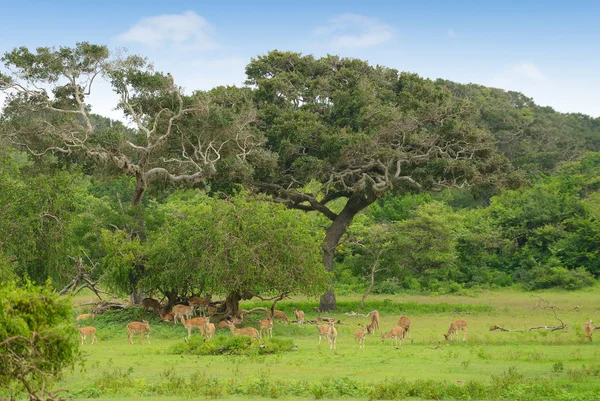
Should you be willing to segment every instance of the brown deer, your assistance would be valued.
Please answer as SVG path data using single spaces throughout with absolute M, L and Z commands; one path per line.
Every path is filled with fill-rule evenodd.
M 232 321 L 227 321 L 227 323 L 232 333 L 232 335 L 237 336 L 246 336 L 259 340 L 260 336 L 258 330 L 252 327 L 237 329 Z
M 144 333 L 150 345 L 150 326 L 147 320 L 143 320 L 140 322 L 136 321 L 132 322 L 127 325 L 128 333 L 128 339 L 130 344 L 133 344 L 132 339 L 133 335 L 140 332 L 141 343 L 143 343 Z
M 269 315 L 269 318 L 262 320 L 259 321 L 260 335 L 261 339 L 263 336 L 263 332 L 266 332 L 270 339 L 272 337 L 272 333 L 274 322 L 273 317 Z
M 174 316 L 173 314 L 169 312 L 165 313 L 160 312 L 160 316 L 162 321 L 169 322 L 174 322 Z
M 406 339 L 406 337 L 409 333 L 410 334 L 410 329 L 411 323 L 409 319 L 405 316 L 401 316 L 398 321 L 398 326 L 403 327 L 404 331 L 404 339 Z M 410 339 L 411 337 L 412 339 L 412 335 L 410 335 Z
M 187 319 L 183 321 L 184 326 L 187 328 L 188 332 L 188 340 L 191 336 L 191 332 L 194 327 L 198 328 L 201 333 L 201 335 L 205 336 L 205 326 L 207 319 L 202 317 L 198 317 L 198 318 Z
M 278 310 L 274 310 L 273 313 L 274 320 L 275 319 L 280 320 L 286 323 L 289 323 L 289 320 L 287 316 L 284 312 Z
M 158 300 L 151 298 L 144 298 L 141 303 L 143 312 L 144 315 L 149 312 L 151 311 L 156 313 L 160 315 L 163 309 L 162 306 Z
M 396 326 L 391 329 L 388 333 L 384 334 L 382 332 L 382 342 L 386 342 L 385 341 L 386 338 L 390 338 L 393 340 L 396 347 L 398 346 L 398 341 L 400 341 L 400 345 L 402 345 L 405 336 L 404 329 L 402 326 Z
M 77 327 L 80 333 L 82 340 L 82 345 L 87 342 L 87 336 L 90 335 L 92 336 L 92 341 L 91 343 L 93 346 L 94 342 L 98 342 L 96 335 L 96 328 L 92 327 L 93 326 L 82 327 L 78 325 Z
M 327 336 L 330 345 L 330 349 L 336 349 L 336 342 L 337 336 L 338 334 L 336 329 L 334 326 L 334 321 L 330 319 L 329 325 L 330 327 Z
M 377 332 L 375 331 L 380 331 L 379 324 L 380 318 L 379 314 L 377 310 L 372 310 L 367 316 L 371 316 L 371 322 L 369 326 L 368 332 L 373 333 Z
M 323 337 L 327 338 L 331 326 L 327 323 L 325 323 L 325 320 L 318 318 L 322 321 L 317 325 L 319 336 L 319 343 L 320 345 Z
M 81 314 L 76 317 L 76 321 L 92 318 L 96 317 L 94 313 L 87 313 L 85 314 Z
M 587 340 L 592 341 L 592 337 L 593 331 L 595 328 L 592 324 L 592 320 L 591 320 L 587 322 L 586 322 L 584 326 L 585 336 Z
M 207 341 L 212 339 L 215 333 L 216 329 L 215 325 L 212 322 L 211 324 L 209 319 L 206 319 L 205 322 L 204 330 L 206 338 Z
M 452 340 L 452 335 L 456 333 L 456 338 L 458 341 L 458 331 L 461 330 L 463 331 L 463 342 L 465 342 L 467 337 L 467 323 L 466 321 L 461 319 L 451 323 L 450 327 L 448 331 L 444 336 L 447 340 Z
M 192 317 L 193 315 L 193 307 L 180 304 L 177 305 L 176 305 L 172 308 L 172 312 L 174 316 L 174 320 L 176 324 L 178 318 L 180 318 L 182 323 L 184 323 L 184 317 L 188 319 Z
M 361 329 L 356 329 L 354 332 L 355 343 L 359 344 L 359 349 L 364 349 L 364 344 L 367 332 L 367 327 L 359 324 L 360 327 L 361 325 Z
M 188 299 L 188 304 L 194 308 L 194 310 L 199 310 L 202 315 L 204 315 L 208 307 L 212 301 L 212 292 L 210 292 L 203 297 L 199 297 L 195 296 Z
M 300 327 L 303 327 L 304 324 L 305 314 L 302 310 L 298 310 L 297 308 L 294 308 L 293 311 L 297 319 L 297 322 Z

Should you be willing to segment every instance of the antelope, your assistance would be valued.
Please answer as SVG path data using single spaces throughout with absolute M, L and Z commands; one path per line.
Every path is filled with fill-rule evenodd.
M 592 337 L 593 331 L 595 328 L 592 324 L 592 320 L 589 321 L 584 324 L 585 335 L 586 339 L 587 339 L 591 342 L 592 341 Z
M 198 317 L 198 318 L 187 319 L 183 321 L 184 326 L 187 328 L 188 332 L 188 340 L 191 336 L 192 328 L 197 327 L 203 336 L 205 335 L 205 326 L 207 319 L 202 317 Z
M 150 311 L 152 311 L 158 314 L 162 313 L 162 307 L 160 303 L 160 302 L 155 299 L 151 298 L 145 298 L 141 303 L 143 310 L 144 315 Z
M 211 324 L 209 319 L 206 319 L 204 328 L 206 339 L 207 341 L 212 339 L 216 330 L 215 326 L 212 322 Z
M 330 328 L 329 329 L 327 336 L 330 345 L 330 349 L 336 349 L 337 330 L 335 329 L 333 320 L 332 319 L 329 323 Z
M 78 325 L 77 327 L 80 333 L 82 340 L 82 345 L 87 342 L 87 336 L 90 335 L 92 336 L 92 340 L 91 344 L 94 345 L 94 341 L 98 342 L 96 335 L 96 330 L 93 326 L 82 327 Z
M 406 337 L 408 333 L 409 335 L 411 323 L 409 319 L 405 316 L 401 316 L 398 321 L 398 326 L 399 326 L 403 327 L 404 331 L 404 340 Z M 409 336 L 412 338 L 412 335 Z
M 467 341 L 466 340 L 467 334 L 467 323 L 466 321 L 461 319 L 451 323 L 450 327 L 447 334 L 443 334 L 447 341 L 448 340 L 452 341 L 452 335 L 456 333 L 456 338 L 458 341 L 458 331 L 461 330 L 463 331 L 463 342 Z
M 302 327 L 304 323 L 305 313 L 301 310 L 296 309 L 298 308 L 294 308 L 293 311 L 297 319 L 298 325 Z
M 270 317 L 268 319 L 260 320 L 259 322 L 260 334 L 259 332 L 261 339 L 265 330 L 266 332 L 269 337 L 272 337 L 272 331 L 274 322 L 272 316 L 268 316 Z
M 367 315 L 371 317 L 371 321 L 370 328 L 368 331 L 373 333 L 377 331 L 380 331 L 379 324 L 380 317 L 378 311 L 374 310 Z
M 127 325 L 128 333 L 128 339 L 130 344 L 133 344 L 132 338 L 135 333 L 140 333 L 141 343 L 143 343 L 144 333 L 146 334 L 146 338 L 148 339 L 148 343 L 150 344 L 150 326 L 146 320 L 142 320 L 141 322 L 136 321 L 132 322 Z
M 188 301 L 189 305 L 193 307 L 195 311 L 196 309 L 200 310 L 202 315 L 204 315 L 204 313 L 207 308 L 212 300 L 212 292 L 207 294 L 203 297 L 199 297 L 195 296 L 188 299 Z
M 354 332 L 355 343 L 358 343 L 360 349 L 364 349 L 364 344 L 366 336 L 367 330 L 366 326 L 362 326 L 362 325 L 359 324 L 361 327 L 361 329 L 356 329 Z
M 258 330 L 252 327 L 237 329 L 232 321 L 227 321 L 227 325 L 228 325 L 232 333 L 232 335 L 237 336 L 247 336 L 258 340 L 260 337 Z
M 177 318 L 180 318 L 182 323 L 184 323 L 184 317 L 188 319 L 192 317 L 193 313 L 193 307 L 180 304 L 177 305 L 176 305 L 172 308 L 172 312 L 174 316 L 174 320 L 175 324 L 177 322 Z
M 284 321 L 285 323 L 289 323 L 289 320 L 287 316 L 284 312 L 278 310 L 274 310 L 273 313 L 273 317 L 278 320 Z
M 404 328 L 401 326 L 396 326 L 391 329 L 387 334 L 382 334 L 382 342 L 386 342 L 385 341 L 386 338 L 390 338 L 393 340 L 396 347 L 398 346 L 398 341 L 400 341 L 400 345 L 402 345 L 405 335 Z
M 88 313 L 84 314 L 81 314 L 76 317 L 76 321 L 82 320 L 85 319 L 94 318 L 95 316 L 95 314 L 93 313 Z
M 174 316 L 173 314 L 169 312 L 165 313 L 159 312 L 162 321 L 169 322 L 174 322 Z

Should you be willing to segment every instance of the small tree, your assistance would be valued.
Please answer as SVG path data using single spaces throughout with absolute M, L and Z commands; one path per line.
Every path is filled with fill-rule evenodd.
M 72 306 L 67 298 L 61 298 L 53 292 L 50 285 L 39 287 L 28 283 L 22 288 L 11 283 L 0 286 L 0 390 L 0 396 L 6 389 L 12 398 L 15 392 L 26 390 L 32 400 L 54 400 L 56 392 L 50 391 L 52 382 L 59 377 L 64 369 L 74 364 L 79 358 L 77 331 L 72 323 Z

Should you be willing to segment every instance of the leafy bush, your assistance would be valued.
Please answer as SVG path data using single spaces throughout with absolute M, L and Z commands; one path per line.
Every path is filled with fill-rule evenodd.
M 272 338 L 260 343 L 248 337 L 242 336 L 216 336 L 210 341 L 205 341 L 198 337 L 193 337 L 186 343 L 180 343 L 170 348 L 170 353 L 177 354 L 208 355 L 254 355 L 273 354 L 295 350 L 295 346 L 292 339 Z
M 593 276 L 583 268 L 578 268 L 574 270 L 569 270 L 563 267 L 558 266 L 549 268 L 537 267 L 533 269 L 524 275 L 524 285 L 526 289 L 535 290 L 557 287 L 567 290 L 575 290 L 594 285 L 595 282 Z

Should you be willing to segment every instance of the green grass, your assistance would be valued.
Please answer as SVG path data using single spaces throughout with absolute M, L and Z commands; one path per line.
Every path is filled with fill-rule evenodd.
M 360 323 L 367 323 L 367 317 L 349 317 L 344 314 L 357 308 L 359 295 L 340 299 L 338 312 L 325 314 L 340 320 L 337 350 L 330 350 L 326 343 L 319 345 L 316 325 L 297 326 L 275 323 L 274 336 L 286 344 L 297 344 L 296 350 L 267 354 L 251 352 L 246 355 L 193 355 L 185 352 L 187 346 L 183 340 L 187 333 L 183 326 L 151 319 L 151 345 L 140 343 L 138 335 L 133 345 L 127 344 L 126 323 L 136 318 L 139 311 L 113 312 L 85 322 L 98 328 L 99 345 L 84 345 L 85 366 L 67 374 L 57 387 L 69 389 L 74 400 L 94 399 L 119 400 L 150 400 L 203 398 L 240 399 L 251 396 L 254 400 L 280 398 L 288 400 L 329 398 L 378 399 L 444 399 L 585 400 L 600 399 L 600 348 L 597 343 L 584 342 L 583 323 L 590 319 L 598 320 L 600 295 L 598 291 L 535 293 L 560 308 L 555 312 L 569 327 L 569 331 L 492 332 L 488 329 L 495 324 L 510 329 L 524 329 L 535 326 L 560 324 L 552 310 L 536 308 L 538 298 L 516 291 L 481 292 L 475 297 L 374 296 L 368 300 L 365 311 L 380 310 L 382 330 L 389 330 L 401 315 L 408 315 L 412 322 L 412 339 L 397 349 L 390 342 L 382 343 L 380 335 L 368 336 L 364 352 L 354 344 L 353 333 Z M 468 341 L 446 343 L 443 336 L 452 321 L 461 318 L 469 322 Z M 306 311 L 306 319 L 315 319 L 317 302 L 296 298 L 276 305 L 292 318 L 291 308 L 298 307 Z M 245 324 L 256 328 L 262 313 L 250 314 Z M 218 330 L 219 341 L 226 343 L 230 332 Z M 247 309 L 265 304 L 249 302 L 242 306 Z

